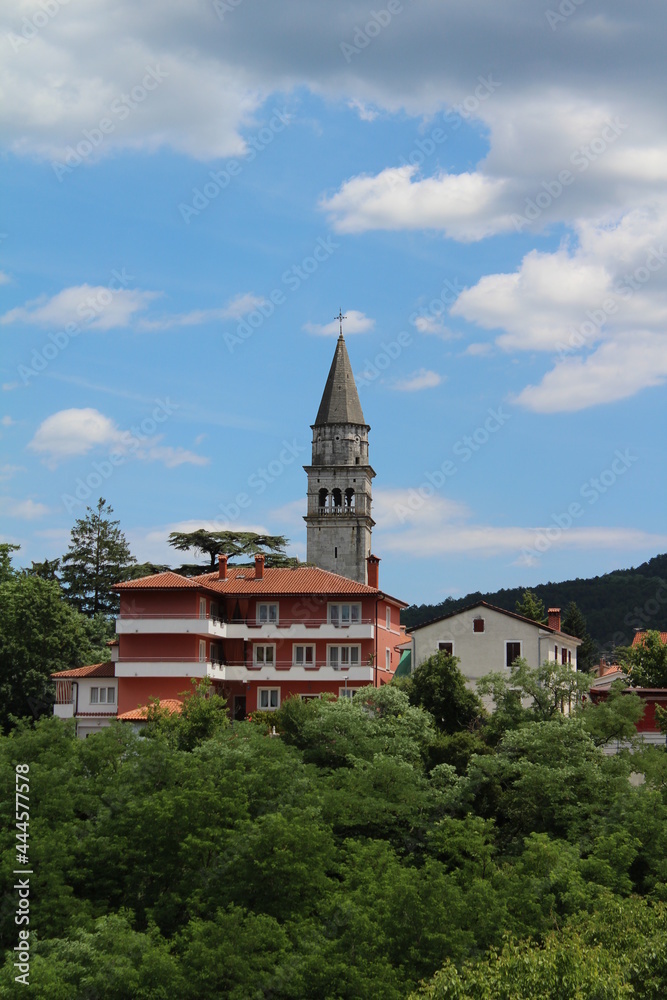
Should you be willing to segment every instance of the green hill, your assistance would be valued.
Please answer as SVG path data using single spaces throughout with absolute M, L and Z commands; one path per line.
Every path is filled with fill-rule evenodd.
M 613 646 L 630 644 L 635 628 L 655 628 L 667 630 L 667 553 L 655 557 L 635 568 L 618 570 L 592 578 L 542 584 L 530 588 L 544 603 L 545 607 L 554 606 L 564 609 L 570 601 L 574 600 L 585 617 L 590 635 L 602 649 L 609 649 Z M 474 592 L 459 599 L 449 598 L 439 604 L 410 606 L 403 612 L 402 621 L 410 627 L 452 612 L 481 599 L 512 612 L 526 587 L 518 587 L 489 593 Z

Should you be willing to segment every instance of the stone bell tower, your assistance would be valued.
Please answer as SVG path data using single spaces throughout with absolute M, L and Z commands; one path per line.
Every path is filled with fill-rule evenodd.
M 312 464 L 304 467 L 308 477 L 307 506 L 307 562 L 362 583 L 367 583 L 367 559 L 371 551 L 371 533 L 374 522 L 371 516 L 372 480 L 376 474 L 369 463 L 368 446 L 368 426 L 365 422 L 342 331 L 343 315 L 339 312 L 340 334 L 316 419 L 312 427 Z

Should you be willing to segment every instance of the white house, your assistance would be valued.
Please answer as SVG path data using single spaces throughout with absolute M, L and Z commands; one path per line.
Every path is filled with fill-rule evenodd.
M 517 614 L 482 601 L 407 630 L 414 642 L 413 669 L 441 649 L 459 658 L 459 668 L 473 690 L 477 681 L 488 673 L 507 669 L 520 656 L 533 668 L 549 660 L 569 665 L 575 670 L 577 665 L 577 649 L 582 641 L 561 631 L 560 608 L 550 608 L 548 614 L 548 624 L 544 625 Z
M 61 718 L 71 718 L 75 719 L 77 736 L 83 738 L 109 725 L 111 721 L 117 717 L 118 693 L 118 682 L 115 676 L 115 664 L 112 660 L 100 663 L 58 672 L 51 675 L 56 685 L 56 701 L 54 705 L 54 716 Z

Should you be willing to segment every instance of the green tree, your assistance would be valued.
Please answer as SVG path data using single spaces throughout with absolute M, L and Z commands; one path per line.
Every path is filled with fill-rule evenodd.
M 288 539 L 281 535 L 264 535 L 253 532 L 212 531 L 201 528 L 191 532 L 172 532 L 169 536 L 169 544 L 181 551 L 193 551 L 210 556 L 210 569 L 215 569 L 218 555 L 225 554 L 233 558 L 250 556 L 267 551 L 284 557 L 283 550 L 288 543 Z
M 570 602 L 567 606 L 561 624 L 561 628 L 564 633 L 579 638 L 582 642 L 577 651 L 577 669 L 587 672 L 591 670 L 597 661 L 597 647 L 588 633 L 586 619 L 575 602 Z
M 434 654 L 416 668 L 410 676 L 400 683 L 401 688 L 406 692 L 411 704 L 422 708 L 432 715 L 438 728 L 443 732 L 451 734 L 471 727 L 484 713 L 481 701 L 476 694 L 468 689 L 464 678 L 458 667 L 458 659 L 443 651 Z
M 86 620 L 64 602 L 58 584 L 35 576 L 19 576 L 0 585 L 0 725 L 6 729 L 10 723 L 10 716 L 31 715 L 37 717 L 51 710 L 53 703 L 53 685 L 50 673 L 82 665 L 92 651 L 85 628 Z
M 515 610 L 517 614 L 537 622 L 542 623 L 546 621 L 546 614 L 544 604 L 532 590 L 524 590 L 521 600 L 516 600 Z
M 12 565 L 12 553 L 20 550 L 20 546 L 8 543 L 0 543 L 0 584 L 11 579 L 16 575 L 16 571 Z
M 586 702 L 581 709 L 581 716 L 587 730 L 596 744 L 602 746 L 613 740 L 630 740 L 637 736 L 636 725 L 644 714 L 645 705 L 636 694 L 625 694 L 626 684 L 619 680 L 612 683 L 608 696 L 596 704 L 590 701 Z
M 637 687 L 651 687 L 658 688 L 667 687 L 667 643 L 663 642 L 659 631 L 649 630 L 641 638 L 637 645 L 631 646 L 624 659 L 624 665 L 628 668 L 631 685 Z
M 80 612 L 90 617 L 99 614 L 112 615 L 118 610 L 119 601 L 112 589 L 113 584 L 127 578 L 129 568 L 137 561 L 131 554 L 127 541 L 119 526 L 120 522 L 109 520 L 113 510 L 101 497 L 95 509 L 88 507 L 86 517 L 77 520 L 72 528 L 69 548 L 62 560 L 62 580 L 66 588 L 66 599 Z
M 571 666 L 554 661 L 546 661 L 538 668 L 531 668 L 525 659 L 519 658 L 511 666 L 509 674 L 505 671 L 489 673 L 478 681 L 478 692 L 484 696 L 491 696 L 496 706 L 491 721 L 491 730 L 503 730 L 515 727 L 526 721 L 547 720 L 558 714 L 575 709 L 579 705 L 581 697 L 590 688 L 590 679 L 585 675 L 573 670 Z

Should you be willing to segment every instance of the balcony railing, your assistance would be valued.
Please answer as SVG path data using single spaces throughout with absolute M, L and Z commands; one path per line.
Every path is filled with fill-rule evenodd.
M 226 624 L 228 620 L 226 616 L 216 615 L 203 615 L 196 613 L 185 613 L 181 612 L 169 613 L 158 613 L 150 611 L 143 612 L 123 612 L 117 617 L 123 620 L 143 619 L 168 620 L 193 620 L 210 621 L 216 624 Z

